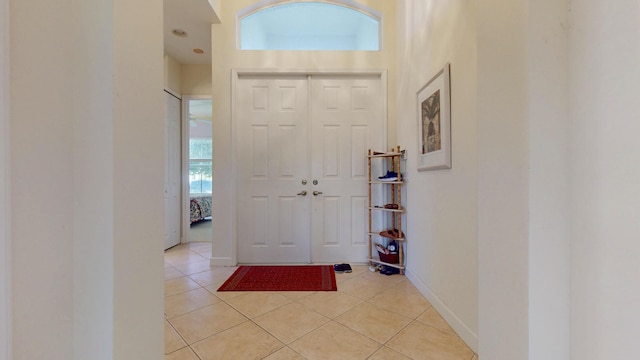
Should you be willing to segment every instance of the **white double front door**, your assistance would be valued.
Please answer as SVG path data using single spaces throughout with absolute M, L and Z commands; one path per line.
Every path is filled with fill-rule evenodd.
M 385 85 L 380 75 L 294 75 L 288 76 L 240 75 L 236 83 L 236 104 L 235 108 L 237 163 L 237 230 L 238 262 L 243 263 L 310 263 L 363 262 L 368 259 L 367 212 L 368 197 L 366 153 L 368 148 L 384 149 L 386 134 L 386 100 Z

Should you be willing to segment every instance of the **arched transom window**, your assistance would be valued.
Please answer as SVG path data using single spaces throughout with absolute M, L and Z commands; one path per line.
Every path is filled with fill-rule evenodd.
M 352 7 L 325 2 L 296 2 L 272 6 L 248 13 L 239 17 L 239 48 L 243 50 L 312 50 L 375 51 L 380 50 L 380 17 Z

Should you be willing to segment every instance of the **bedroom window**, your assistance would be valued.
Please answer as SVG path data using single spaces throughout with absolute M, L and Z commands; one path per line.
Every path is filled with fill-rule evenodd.
M 212 194 L 212 99 L 188 99 L 188 109 L 189 163 L 189 192 L 191 195 L 206 194 Z
M 190 138 L 189 151 L 189 184 L 190 194 L 212 194 L 212 138 Z
M 330 50 L 353 51 L 377 51 L 381 49 L 380 42 L 381 18 L 366 10 L 325 2 L 298 2 L 273 6 L 265 8 L 239 16 L 239 48 L 243 50 Z

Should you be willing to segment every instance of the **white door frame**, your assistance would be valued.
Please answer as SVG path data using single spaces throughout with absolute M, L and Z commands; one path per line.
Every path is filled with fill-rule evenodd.
M 234 181 L 232 182 L 231 217 L 231 263 L 227 264 L 219 264 L 229 266 L 236 265 L 238 260 L 238 241 L 237 237 L 238 215 L 237 209 L 238 193 L 238 188 L 237 184 L 238 174 L 237 164 L 238 160 L 237 127 L 237 113 L 236 108 L 238 101 L 237 92 L 239 77 L 255 75 L 260 76 L 280 76 L 299 75 L 316 76 L 321 75 L 325 76 L 329 75 L 344 76 L 360 76 L 370 75 L 379 76 L 381 81 L 382 95 L 385 100 L 384 104 L 383 137 L 385 145 L 387 139 L 388 117 L 387 70 L 318 70 L 296 69 L 232 69 L 231 86 L 231 140 L 232 162 L 231 167 Z
M 180 189 L 178 190 L 180 194 L 180 209 L 178 215 L 180 218 L 180 227 L 177 244 L 173 244 L 167 247 L 167 236 L 171 238 L 171 235 L 165 233 L 165 242 L 164 244 L 165 250 L 174 246 L 182 243 L 184 208 L 183 204 L 184 200 L 183 193 L 183 140 L 182 135 L 184 130 L 182 121 L 183 117 L 183 101 L 181 96 L 172 90 L 164 89 L 164 91 L 170 98 L 165 98 L 165 145 L 164 143 L 165 151 L 165 191 L 164 195 L 165 201 L 165 221 L 169 221 L 166 217 L 170 207 L 167 198 L 171 193 L 169 181 L 170 176 L 169 167 L 169 159 L 171 155 L 169 152 L 171 134 L 169 125 L 170 121 L 168 117 L 168 99 L 174 98 L 180 102 L 179 116 L 180 146 L 180 162 Z M 167 229 L 168 224 L 165 224 L 165 229 Z
M 8 0 L 0 0 L 0 48 L 0 350 L 0 360 L 8 360 L 12 358 L 12 339 L 11 300 L 11 238 L 10 193 L 10 120 L 9 71 L 9 7 Z

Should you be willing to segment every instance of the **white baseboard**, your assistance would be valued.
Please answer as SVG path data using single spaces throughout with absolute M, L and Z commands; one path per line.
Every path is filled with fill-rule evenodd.
M 213 267 L 236 266 L 237 264 L 232 258 L 228 257 L 212 257 L 210 260 L 210 265 Z
M 456 316 L 454 312 L 445 305 L 438 296 L 421 281 L 414 273 L 409 270 L 407 270 L 405 275 L 409 280 L 432 305 L 449 325 L 472 350 L 476 353 L 478 353 L 478 335 L 472 331 Z

